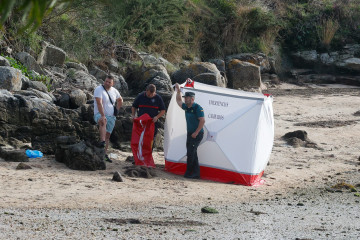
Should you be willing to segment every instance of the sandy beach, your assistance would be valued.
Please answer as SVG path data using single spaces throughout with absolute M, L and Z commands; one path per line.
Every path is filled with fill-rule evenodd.
M 340 188 L 333 192 L 331 187 L 341 183 L 352 184 L 360 193 L 360 116 L 353 114 L 360 111 L 360 88 L 352 88 L 340 86 L 317 86 L 313 85 L 301 87 L 284 83 L 277 88 L 267 90 L 274 95 L 275 140 L 272 154 L 263 178 L 266 183 L 257 187 L 226 184 L 202 180 L 190 180 L 164 171 L 164 154 L 156 151 L 153 155 L 157 166 L 156 177 L 149 179 L 124 177 L 124 182 L 112 182 L 113 173 L 117 171 L 123 174 L 123 167 L 133 165 L 124 159 L 132 153 L 111 149 L 114 163 L 107 163 L 107 169 L 103 171 L 86 172 L 68 169 L 64 164 L 56 162 L 54 156 L 32 159 L 27 163 L 33 169 L 23 170 L 16 170 L 18 163 L 0 160 L 0 239 L 358 239 L 360 235 L 360 197 L 346 188 Z M 305 130 L 310 140 L 317 144 L 317 148 L 293 147 L 288 145 L 281 137 L 285 134 L 297 130 Z M 209 206 L 218 210 L 218 214 L 203 214 L 200 209 L 205 206 Z

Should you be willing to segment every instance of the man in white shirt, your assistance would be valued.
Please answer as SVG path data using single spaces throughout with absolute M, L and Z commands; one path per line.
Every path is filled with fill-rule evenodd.
M 112 132 L 115 125 L 116 117 L 114 114 L 114 104 L 116 104 L 116 109 L 119 110 L 122 105 L 123 100 L 118 90 L 112 87 L 114 83 L 114 78 L 110 75 L 106 77 L 103 85 L 96 87 L 94 93 L 94 121 L 98 124 L 99 128 L 100 136 L 100 146 L 105 148 L 105 160 L 111 162 L 112 162 L 106 153 L 108 147 L 110 136 Z

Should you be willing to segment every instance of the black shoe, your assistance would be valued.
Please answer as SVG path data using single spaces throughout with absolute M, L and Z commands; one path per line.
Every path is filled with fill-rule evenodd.
M 113 162 L 106 153 L 105 155 L 105 161 L 112 163 Z
M 97 144 L 97 147 L 101 148 L 105 148 L 106 142 L 104 141 L 100 142 Z

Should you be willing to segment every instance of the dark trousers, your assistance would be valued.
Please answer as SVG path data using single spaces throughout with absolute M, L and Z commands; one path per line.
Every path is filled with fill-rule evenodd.
M 192 138 L 190 133 L 187 134 L 187 140 L 186 144 L 187 152 L 187 168 L 184 176 L 186 177 L 193 178 L 199 178 L 200 176 L 200 170 L 197 152 L 198 147 L 203 137 L 204 132 L 200 132 L 197 136 L 196 138 Z

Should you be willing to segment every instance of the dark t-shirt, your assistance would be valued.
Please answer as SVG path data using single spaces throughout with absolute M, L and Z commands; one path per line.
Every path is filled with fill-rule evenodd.
M 185 111 L 185 115 L 187 124 L 187 132 L 192 134 L 193 133 L 195 132 L 199 125 L 199 119 L 200 117 L 204 117 L 204 111 L 202 107 L 199 104 L 195 103 L 194 103 L 189 109 L 185 103 L 182 104 L 182 109 L 186 110 Z M 200 132 L 202 132 L 204 131 L 202 128 Z
M 138 108 L 138 116 L 140 116 L 146 113 L 152 118 L 154 118 L 159 112 L 160 111 L 165 110 L 165 106 L 162 98 L 157 93 L 154 97 L 150 98 L 146 96 L 146 92 L 142 92 L 137 96 L 132 105 L 132 107 Z

